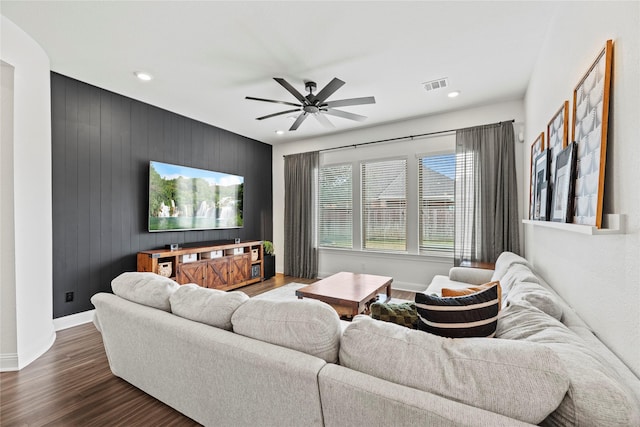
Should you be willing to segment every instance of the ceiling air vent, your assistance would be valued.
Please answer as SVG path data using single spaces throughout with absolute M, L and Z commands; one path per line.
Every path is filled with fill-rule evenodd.
M 434 90 L 445 88 L 449 86 L 448 79 L 449 78 L 439 78 L 441 79 L 431 80 L 433 81 L 423 82 L 422 84 L 424 88 L 427 92 Z

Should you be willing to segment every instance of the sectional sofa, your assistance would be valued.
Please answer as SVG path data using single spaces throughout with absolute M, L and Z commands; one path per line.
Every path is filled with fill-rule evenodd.
M 493 426 L 542 425 L 640 425 L 640 381 L 592 333 L 567 304 L 536 275 L 525 259 L 507 252 L 498 259 L 495 271 L 453 268 L 448 276 L 436 276 L 427 291 L 437 292 L 441 287 L 462 287 L 498 279 L 502 287 L 502 305 L 495 338 L 449 339 L 359 315 L 349 323 L 342 322 L 330 306 L 315 300 L 272 301 L 267 299 L 251 299 L 241 292 L 221 292 L 183 284 L 148 273 L 125 273 L 112 281 L 113 294 L 99 293 L 91 298 L 96 308 L 94 323 L 102 335 L 112 373 L 204 425 L 226 426 L 465 425 Z

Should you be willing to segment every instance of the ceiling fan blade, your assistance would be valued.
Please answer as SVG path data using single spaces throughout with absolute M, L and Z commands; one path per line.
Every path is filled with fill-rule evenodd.
M 304 105 L 306 105 L 307 101 L 305 97 L 286 81 L 283 79 L 274 77 L 274 80 L 284 87 L 289 92 Z
M 318 114 L 314 114 L 314 116 L 318 121 L 320 124 L 326 128 L 335 128 L 335 127 L 326 117 L 323 113 L 316 113 Z
M 365 116 L 360 115 L 347 112 L 330 108 L 329 108 L 325 110 L 321 110 L 324 111 L 326 115 L 327 114 L 335 116 L 353 120 L 358 121 L 363 121 L 367 119 L 367 117 Z
M 333 80 L 326 85 L 315 97 L 315 101 L 319 101 L 319 103 L 322 103 L 336 91 L 346 83 L 338 78 L 333 78 Z
M 370 104 L 374 104 L 376 99 L 372 96 L 366 97 L 346 99 L 333 101 L 329 101 L 321 105 L 320 108 L 325 106 L 330 108 L 348 106 Z
M 290 131 L 295 131 L 300 125 L 308 116 L 309 115 L 305 112 L 302 112 L 297 118 L 289 130 Z
M 280 115 L 296 112 L 301 111 L 298 109 L 291 109 L 293 110 L 289 110 L 276 113 L 256 118 L 256 120 L 261 120 L 273 117 Z
M 273 100 L 260 98 L 246 96 L 245 99 L 274 103 L 282 104 L 287 105 L 299 107 L 302 107 L 302 105 L 284 101 Z

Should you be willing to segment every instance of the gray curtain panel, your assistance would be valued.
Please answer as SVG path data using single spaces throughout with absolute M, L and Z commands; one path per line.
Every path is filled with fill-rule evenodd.
M 481 262 L 494 262 L 501 252 L 508 251 L 519 253 L 519 223 L 513 124 L 509 122 L 457 130 L 456 135 L 455 225 L 454 263 L 459 266 L 461 261 Z
M 285 156 L 285 194 L 284 235 L 285 239 L 284 258 L 284 275 L 313 279 L 317 277 L 318 261 L 318 255 L 315 236 L 316 231 L 315 216 L 316 187 L 319 156 L 318 151 Z

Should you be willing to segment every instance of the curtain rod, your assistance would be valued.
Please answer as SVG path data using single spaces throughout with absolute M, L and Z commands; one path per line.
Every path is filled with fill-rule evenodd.
M 470 129 L 478 126 L 472 126 L 470 127 L 438 131 L 420 134 L 386 139 L 366 142 L 361 143 L 351 144 L 319 150 L 317 152 L 324 152 L 348 148 L 356 148 L 360 146 L 388 142 L 410 139 L 446 133 L 455 132 L 461 130 Z M 503 123 L 515 123 L 515 119 L 504 121 L 483 125 L 479 125 L 484 126 L 499 125 Z M 301 154 L 300 152 L 295 154 Z M 287 157 L 284 154 L 283 157 Z

